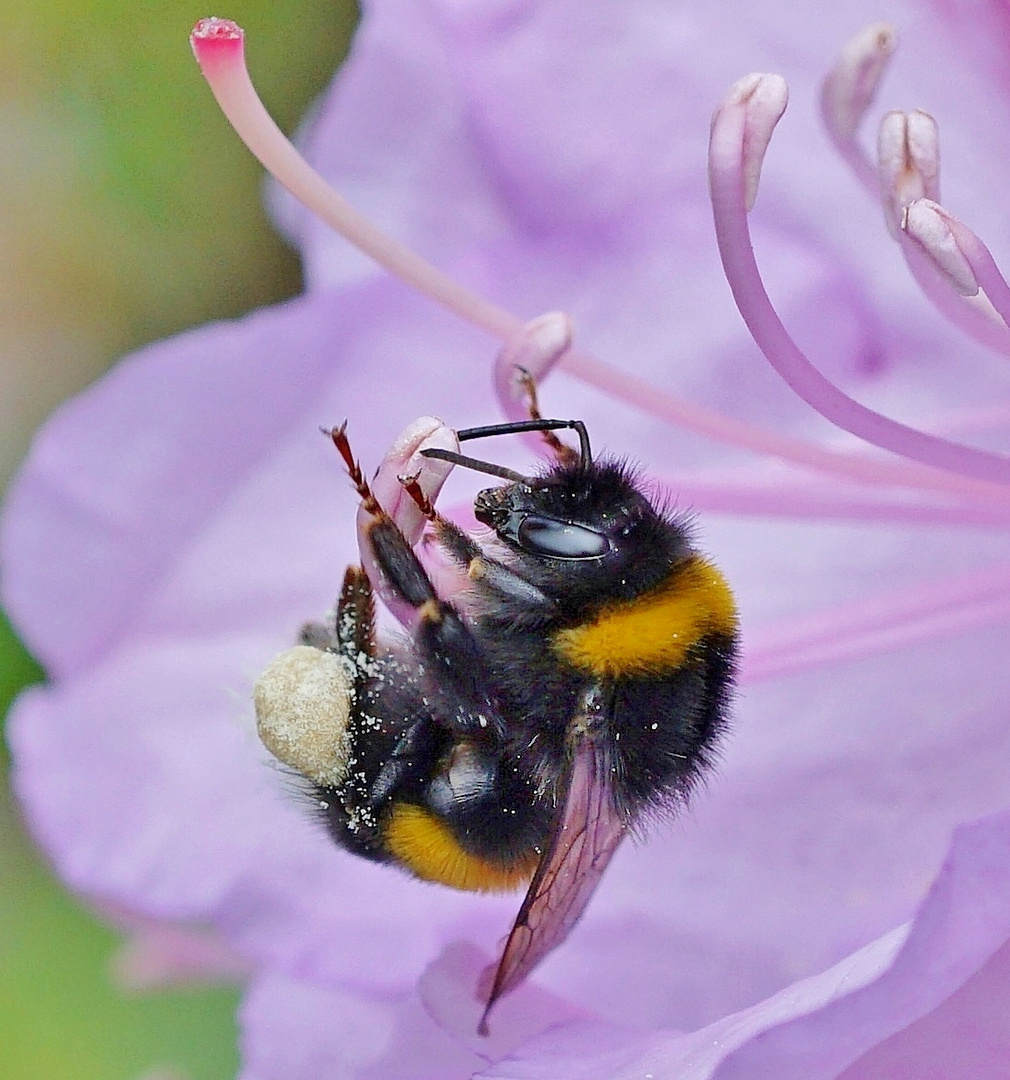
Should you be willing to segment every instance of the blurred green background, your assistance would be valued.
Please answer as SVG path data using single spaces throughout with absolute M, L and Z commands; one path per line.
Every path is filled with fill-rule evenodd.
M 233 0 L 229 8 L 214 10 L 166 0 L 24 0 L 0 5 L 0 489 L 9 481 L 36 428 L 59 402 L 92 381 L 119 356 L 137 346 L 210 319 L 228 317 L 296 293 L 301 288 L 297 258 L 275 235 L 261 208 L 262 173 L 220 117 L 188 49 L 188 32 L 197 18 L 211 14 L 235 18 L 247 31 L 247 60 L 263 99 L 282 127 L 291 132 L 313 98 L 324 89 L 346 48 L 356 15 L 349 0 Z M 64 893 L 26 839 L 6 784 L 9 761 L 0 742 L 0 1077 L 16 1080 L 225 1080 L 238 1068 L 233 1017 L 239 994 L 236 988 L 200 988 L 131 995 L 115 987 L 107 967 L 119 939 Z M 19 689 L 43 676 L 0 618 L 0 717 Z

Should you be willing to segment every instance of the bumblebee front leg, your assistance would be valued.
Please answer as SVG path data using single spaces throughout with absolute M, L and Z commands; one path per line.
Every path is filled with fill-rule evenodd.
M 488 556 L 476 541 L 458 526 L 438 513 L 420 487 L 416 477 L 401 477 L 400 482 L 434 530 L 434 537 L 439 545 L 467 575 L 470 580 L 483 592 L 493 594 L 502 599 L 519 601 L 531 609 L 551 609 L 556 605 L 544 593 L 519 572 Z
M 486 664 L 478 642 L 453 605 L 440 597 L 404 534 L 376 500 L 352 452 L 343 426 L 330 432 L 369 518 L 361 539 L 394 600 L 412 612 L 414 644 L 421 666 L 430 669 L 426 685 L 435 718 L 457 737 L 503 735 L 503 726 L 487 694 Z M 412 477 L 401 481 L 422 512 L 430 519 L 438 516 Z

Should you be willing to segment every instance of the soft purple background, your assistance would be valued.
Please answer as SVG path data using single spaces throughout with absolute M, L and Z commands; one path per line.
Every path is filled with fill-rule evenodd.
M 61 410 L 43 431 L 7 503 L 2 538 L 4 603 L 55 681 L 23 697 L 10 722 L 17 783 L 36 836 L 69 883 L 87 896 L 159 917 L 208 923 L 257 966 L 243 1010 L 246 1080 L 360 1077 L 709 1077 L 836 1077 L 863 1080 L 904 1069 L 916 1077 L 1010 1076 L 1005 943 L 1010 936 L 1010 820 L 1005 627 L 990 627 L 742 690 L 722 768 L 687 816 L 618 856 L 576 934 L 495 1016 L 489 1044 L 474 1038 L 470 986 L 512 920 L 518 899 L 473 897 L 414 882 L 333 849 L 255 742 L 248 696 L 258 669 L 329 603 L 354 552 L 354 501 L 332 448 L 316 429 L 344 420 L 367 470 L 409 420 L 432 413 L 459 427 L 496 417 L 490 374 L 495 344 L 380 273 L 280 196 L 278 214 L 305 254 L 309 290 L 302 299 L 150 347 Z M 793 103 L 773 141 L 753 222 L 759 260 L 788 324 L 823 369 L 862 399 L 910 423 L 1006 398 L 1006 361 L 985 356 L 935 320 L 910 284 L 881 218 L 832 155 L 816 123 L 816 83 L 849 35 L 880 16 L 895 20 L 903 39 L 881 106 L 929 108 L 941 123 L 947 205 L 1003 253 L 1010 249 L 1000 164 L 1010 159 L 1004 6 L 862 3 L 792 9 L 776 3 L 673 4 L 670 0 L 387 0 L 367 7 L 354 52 L 304 138 L 311 155 L 353 202 L 423 254 L 525 317 L 560 306 L 574 313 L 579 345 L 615 365 L 741 417 L 814 438 L 834 437 L 778 384 L 745 336 L 717 264 L 704 177 L 708 116 L 730 81 L 751 70 L 779 70 L 790 82 Z M 733 581 L 752 648 L 770 621 L 1005 559 L 1006 533 L 722 517 L 704 520 L 705 543 Z M 585 417 L 597 445 L 640 458 L 656 476 L 766 467 L 651 420 L 560 375 L 542 388 L 544 410 Z M 471 498 L 474 477 L 451 477 L 445 505 Z M 529 463 L 518 440 L 500 459 Z

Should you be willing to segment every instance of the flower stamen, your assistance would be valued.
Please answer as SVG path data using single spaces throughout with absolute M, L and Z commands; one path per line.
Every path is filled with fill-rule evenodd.
M 966 297 L 977 295 L 980 287 L 978 279 L 963 251 L 951 226 L 950 218 L 939 204 L 928 198 L 918 198 L 904 207 L 900 219 L 900 228 L 923 252 L 931 261 L 934 266 L 961 295 Z
M 918 582 L 914 586 L 820 611 L 806 618 L 794 617 L 756 630 L 742 665 L 741 683 L 751 684 L 833 663 L 852 661 L 937 638 L 947 638 L 979 627 L 1005 621 L 1010 610 L 1010 563 L 934 582 Z
M 1010 486 L 1010 459 L 958 444 L 903 425 L 855 401 L 822 375 L 793 341 L 778 316 L 766 292 L 754 257 L 746 206 L 747 175 L 753 172 L 749 149 L 762 141 L 753 134 L 754 126 L 770 122 L 767 109 L 750 110 L 750 98 L 741 100 L 737 83 L 728 93 L 714 115 L 710 144 L 709 175 L 717 238 L 724 269 L 739 310 L 757 344 L 781 377 L 803 400 L 835 425 L 875 445 L 916 462 L 966 477 Z M 763 76 L 759 78 L 781 81 L 778 76 Z
M 981 289 L 1004 324 L 1010 327 L 1010 288 L 997 266 L 988 248 L 970 228 L 938 204 L 928 199 L 919 199 L 907 208 L 901 226 L 910 238 L 918 244 L 938 269 L 963 296 L 973 296 Z
M 896 239 L 900 236 L 903 211 L 916 199 L 927 198 L 936 202 L 940 201 L 938 127 L 934 118 L 923 110 L 916 110 L 910 113 L 891 111 L 882 119 L 878 133 L 878 169 L 886 219 L 890 231 Z
M 735 474 L 730 477 L 700 473 L 687 473 L 674 476 L 664 475 L 660 483 L 671 503 L 689 506 L 693 511 L 798 520 L 831 520 L 895 525 L 982 527 L 1007 525 L 1010 521 L 1010 506 L 1005 503 L 915 501 L 899 497 L 880 497 L 859 488 L 840 488 L 799 477 L 776 479 Z
M 911 274 L 925 297 L 951 324 L 983 346 L 1004 355 L 1010 355 L 1010 334 L 984 297 L 970 299 L 951 291 L 946 274 L 936 275 L 933 266 L 915 243 L 910 243 L 901 231 L 901 214 L 910 201 L 923 196 L 939 202 L 939 156 L 937 124 L 929 114 L 919 111 L 909 114 L 896 112 L 885 115 L 878 136 L 878 167 L 874 167 L 855 135 L 876 94 L 897 43 L 891 27 L 879 22 L 864 29 L 845 46 L 835 66 L 822 82 L 821 99 L 822 119 L 835 148 L 873 201 L 883 198 L 885 218 Z
M 738 162 L 740 176 L 743 182 L 743 201 L 748 212 L 753 209 L 756 200 L 762 164 L 774 129 L 784 113 L 788 102 L 788 88 L 782 76 L 767 74 L 751 74 L 740 79 L 732 85 L 713 117 L 712 128 L 714 134 L 722 108 L 735 108 L 744 121 Z M 713 134 L 713 146 L 717 145 Z
M 834 67 L 824 80 L 821 89 L 821 114 L 827 130 L 838 152 L 869 189 L 875 184 L 871 163 L 855 139 L 858 129 L 876 94 L 896 47 L 897 41 L 894 29 L 887 23 L 879 22 L 866 27 L 845 45 Z

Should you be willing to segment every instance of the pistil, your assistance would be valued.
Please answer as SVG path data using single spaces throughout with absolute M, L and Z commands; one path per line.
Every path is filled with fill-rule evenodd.
M 298 200 L 352 244 L 394 275 L 467 321 L 505 341 L 522 333 L 523 323 L 515 316 L 467 289 L 382 232 L 357 211 L 314 170 L 278 128 L 265 109 L 249 78 L 244 55 L 244 31 L 232 20 L 209 18 L 198 21 L 190 37 L 193 51 L 221 109 L 243 141 L 267 170 Z

